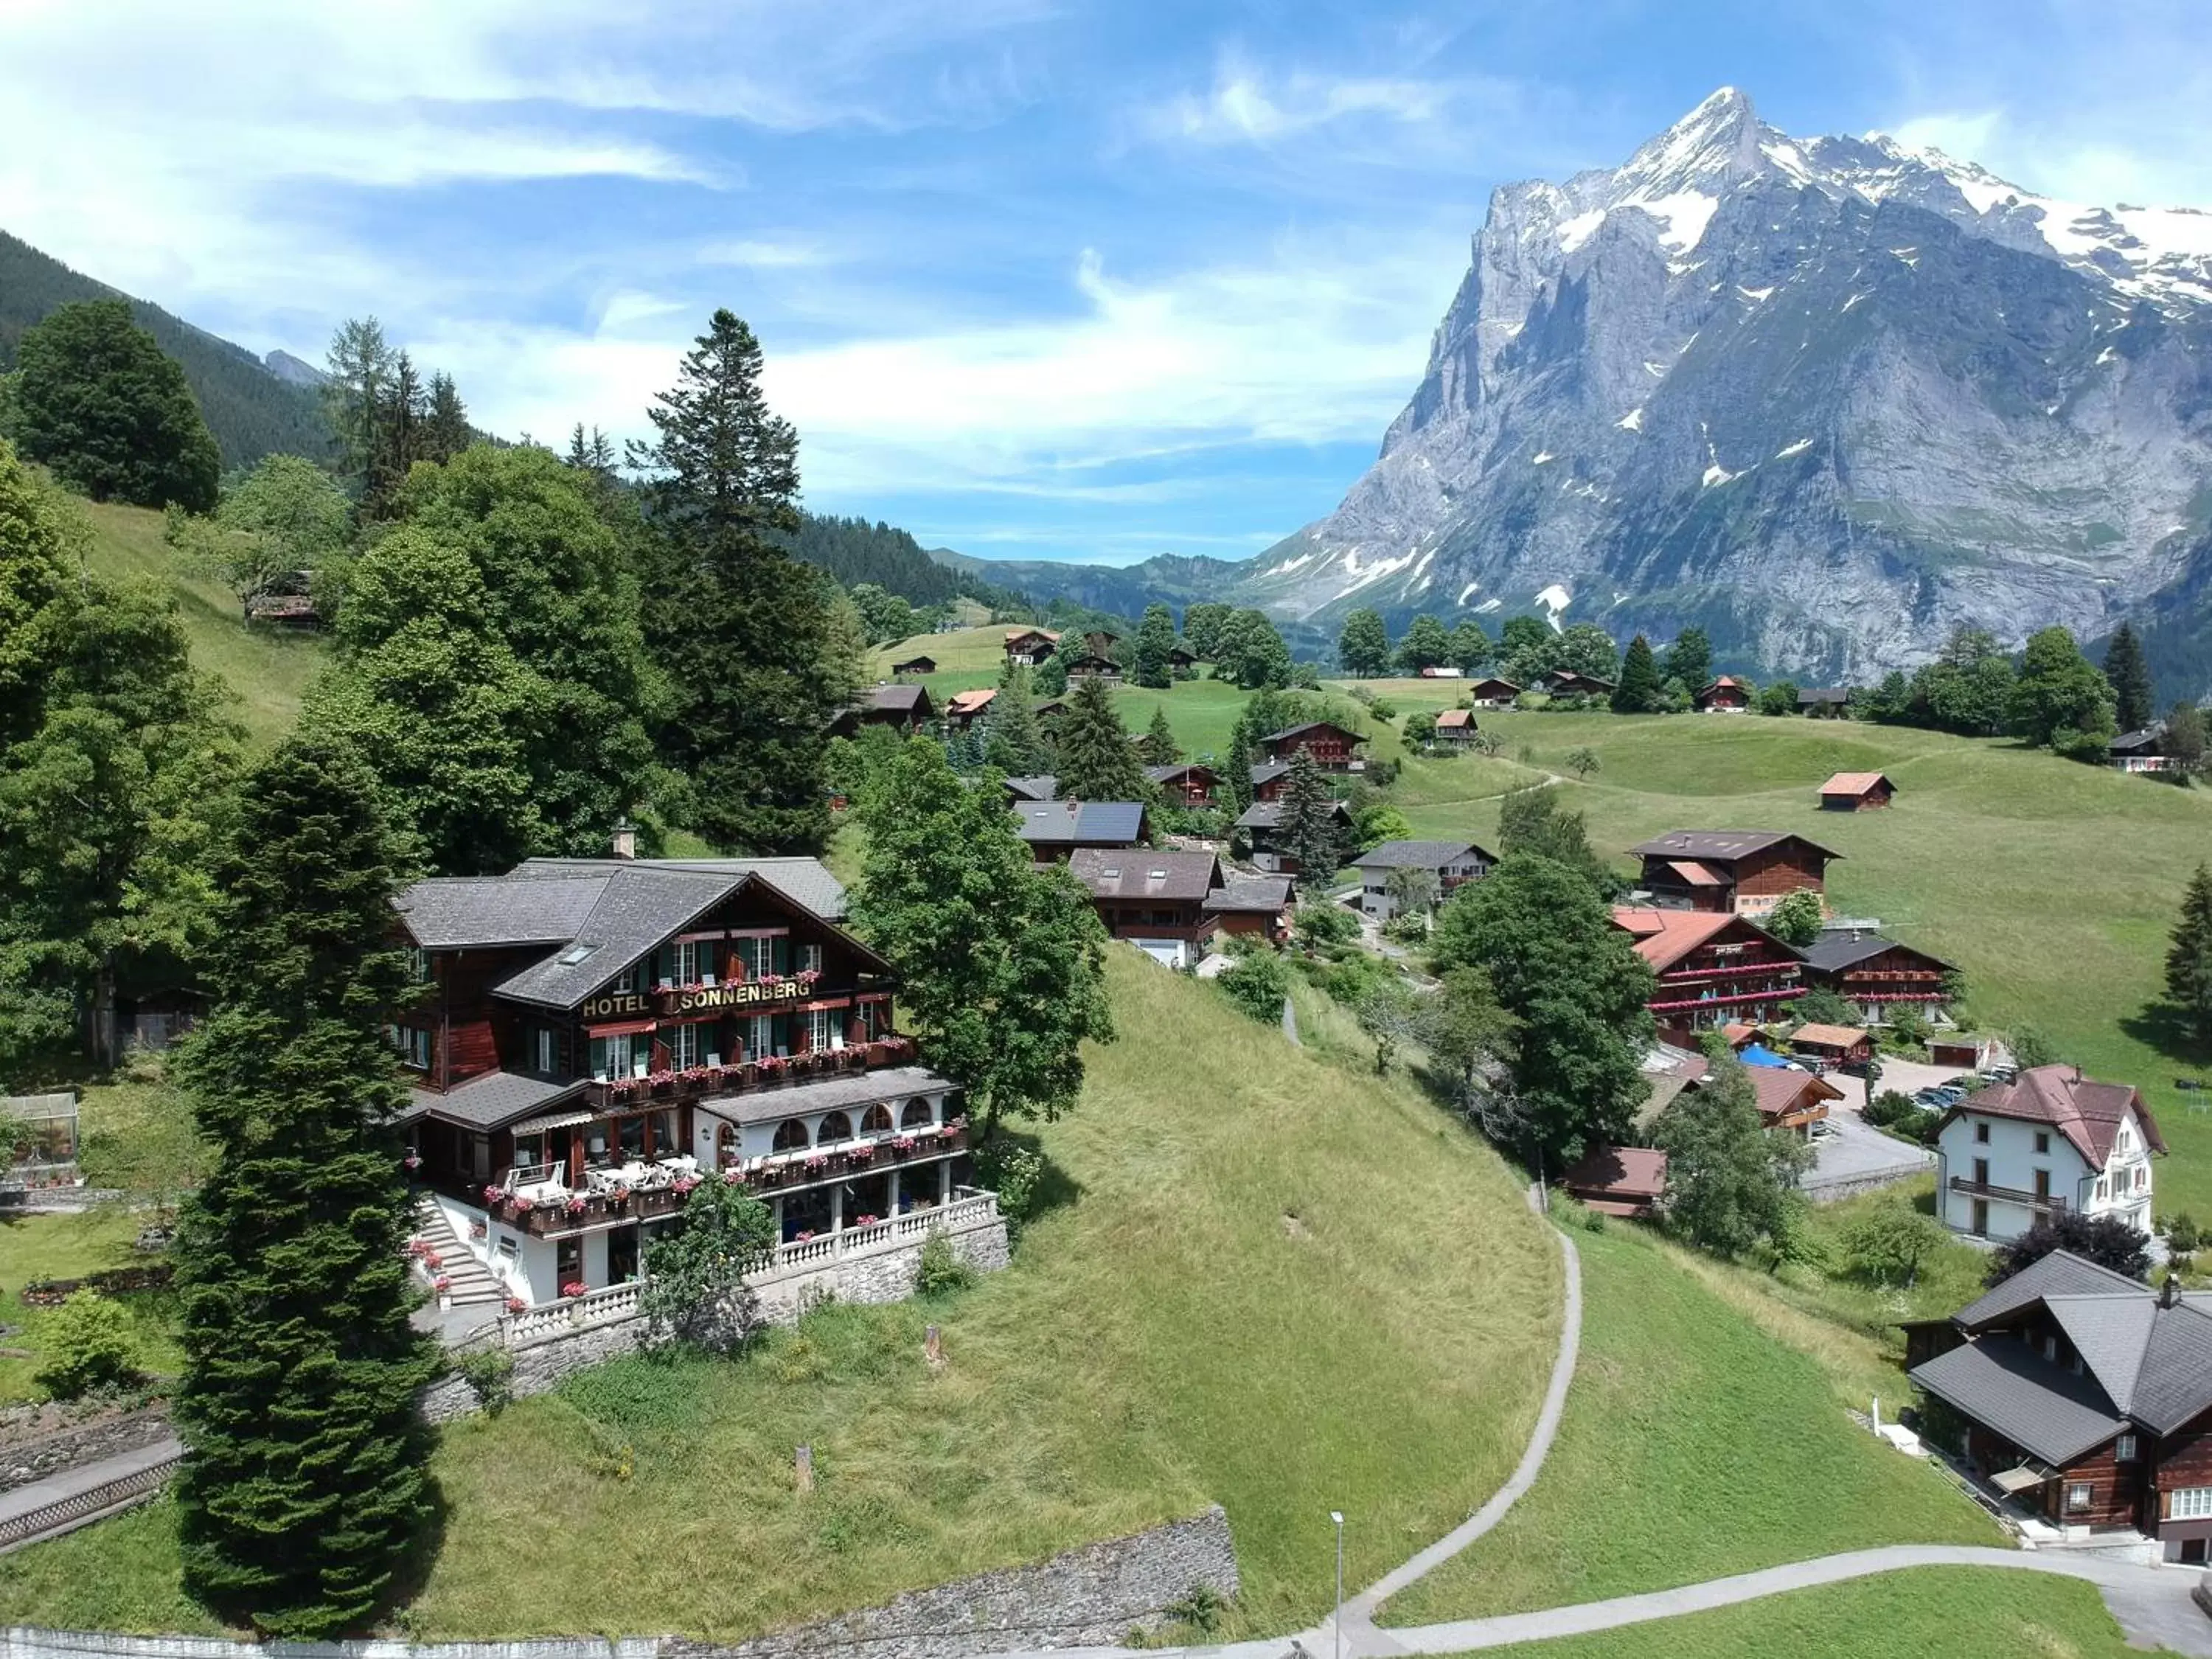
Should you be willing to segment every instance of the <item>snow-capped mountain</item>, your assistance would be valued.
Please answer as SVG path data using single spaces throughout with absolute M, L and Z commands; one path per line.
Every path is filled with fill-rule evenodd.
M 1394 616 L 1523 611 L 1662 634 L 1696 620 L 1736 659 L 1807 677 L 1863 676 L 1925 658 L 1956 622 L 1988 626 L 2009 641 L 2053 621 L 2098 639 L 2123 615 L 2140 615 L 2174 643 L 2195 631 L 2197 589 L 2212 587 L 2212 216 L 2190 210 L 2087 206 L 2035 195 L 1972 165 L 1882 137 L 1795 139 L 1761 122 L 1741 92 L 1722 89 L 1615 169 L 1499 188 L 1413 398 L 1339 510 L 1261 556 L 1240 584 L 1279 615 L 1322 623 L 1361 604 Z

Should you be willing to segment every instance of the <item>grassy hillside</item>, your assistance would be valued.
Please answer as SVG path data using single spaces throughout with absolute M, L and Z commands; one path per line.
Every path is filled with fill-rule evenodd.
M 295 719 L 305 685 L 327 654 L 322 641 L 312 635 L 264 628 L 247 628 L 236 596 L 219 581 L 186 574 L 162 538 L 163 518 L 149 509 L 76 501 L 93 526 L 88 559 L 97 573 L 114 578 L 149 577 L 175 594 L 196 664 L 223 680 L 240 698 L 234 711 L 259 742 L 272 743 Z
M 1331 1507 L 1360 1517 L 1347 1540 L 1347 1580 L 1365 1583 L 1464 1516 L 1503 1480 L 1524 1445 L 1558 1338 L 1559 1255 L 1498 1159 L 1405 1088 L 1328 1064 L 1233 1011 L 1216 991 L 1115 950 L 1111 987 L 1121 1041 L 1097 1051 L 1079 1109 L 1042 1135 L 1060 1174 L 1057 1204 L 1030 1227 L 1012 1268 L 939 1307 L 836 1308 L 732 1365 L 620 1363 L 447 1434 L 436 1469 L 448 1510 L 442 1552 L 406 1622 L 420 1637 L 678 1630 L 730 1637 L 1224 1504 L 1247 1585 L 1235 1621 L 1243 1630 L 1297 1629 L 1326 1610 L 1332 1576 Z M 161 1505 L 0 1559 L 0 1622 L 206 1630 L 208 1622 L 177 1591 L 173 1511 Z M 821 1488 L 809 1499 L 792 1492 L 793 1446 L 811 1444 Z M 933 1375 L 920 1355 L 925 1322 L 942 1323 L 949 1365 Z

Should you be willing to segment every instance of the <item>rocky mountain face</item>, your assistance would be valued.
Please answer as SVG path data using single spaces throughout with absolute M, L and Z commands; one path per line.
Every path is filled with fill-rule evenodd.
M 1723 89 L 1615 169 L 1498 189 L 1417 392 L 1339 509 L 1237 571 L 1239 598 L 1315 629 L 1362 605 L 1392 617 L 1525 611 L 1661 636 L 1699 622 L 1729 659 L 1808 679 L 1863 678 L 1924 659 L 1957 623 L 1985 626 L 2010 643 L 2052 622 L 2095 641 L 2125 615 L 2146 620 L 2170 679 L 2212 674 L 2212 216 L 2185 210 L 2088 207 L 2035 196 L 1971 165 L 1882 137 L 1793 139 L 1760 121 L 1742 94 Z

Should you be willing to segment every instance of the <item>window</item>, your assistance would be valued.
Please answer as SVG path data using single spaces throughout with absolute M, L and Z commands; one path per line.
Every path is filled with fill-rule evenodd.
M 807 944 L 800 946 L 799 952 L 799 968 L 800 971 L 822 972 L 823 954 L 822 945 L 818 944 Z
M 2043 1340 L 2042 1347 L 2043 1356 L 2046 1360 L 2056 1361 L 2057 1355 L 2057 1340 L 2052 1336 L 2045 1336 Z
M 2128 1128 L 2124 1125 L 2118 1130 L 2116 1140 L 2116 1148 L 2121 1154 L 2130 1151 L 2131 1139 Z
M 919 1097 L 908 1101 L 901 1116 L 901 1127 L 906 1128 L 931 1126 L 934 1121 L 934 1114 L 929 1100 Z
M 639 966 L 634 963 L 617 975 L 611 984 L 611 990 L 616 994 L 635 994 L 639 988 Z
M 2212 1486 L 2175 1489 L 2169 1494 L 2167 1516 L 2173 1519 L 2212 1519 Z
M 536 1071 L 542 1075 L 551 1075 L 556 1069 L 556 1035 L 551 1028 L 539 1027 L 534 1032 L 534 1063 Z
M 765 1015 L 755 1015 L 747 1021 L 744 1037 L 745 1051 L 748 1059 L 757 1060 L 773 1053 L 773 1044 L 771 1017 Z
M 740 941 L 740 956 L 749 978 L 757 980 L 774 971 L 775 939 L 766 937 L 757 937 Z
M 2136 1436 L 2132 1433 L 2124 1433 L 2117 1437 L 2115 1443 L 2115 1460 L 2121 1462 L 2134 1462 L 2137 1455 L 2137 1445 Z
M 2050 1137 L 2048 1132 L 2039 1131 L 2035 1133 L 2033 1139 L 2033 1149 L 2037 1154 L 2047 1154 L 2050 1149 Z
M 836 1029 L 836 1011 L 826 1009 L 815 1009 L 807 1012 L 808 1047 L 814 1051 L 830 1048 Z
M 853 1139 L 853 1131 L 849 1116 L 842 1111 L 836 1111 L 826 1115 L 823 1119 L 817 1132 L 817 1144 L 825 1145 Z
M 804 1149 L 811 1144 L 806 1125 L 803 1120 L 787 1119 L 778 1124 L 772 1142 L 772 1149 L 778 1152 Z
M 675 985 L 686 986 L 698 983 L 699 975 L 700 946 L 696 941 L 679 941 L 673 945 L 671 954 L 672 978 Z
M 2107 1199 L 2109 1195 L 2109 1181 L 2104 1178 L 2100 1178 L 2095 1184 L 2095 1196 L 2100 1201 Z
M 1977 1144 L 1988 1144 L 1990 1139 L 1990 1126 L 1987 1122 L 1976 1122 L 1974 1138 Z
M 2070 1483 L 2066 1489 L 2066 1509 L 2068 1513 L 2082 1513 L 2090 1510 L 2094 1499 L 2094 1485 L 2086 1483 Z
M 702 1063 L 702 1027 L 696 1024 L 675 1026 L 667 1030 L 665 1033 L 670 1051 L 672 1068 L 680 1070 L 698 1066 Z
M 592 1076 L 601 1081 L 632 1076 L 633 1054 L 631 1034 L 623 1033 L 611 1036 L 592 1037 L 590 1043 L 590 1066 Z
M 410 946 L 406 950 L 407 963 L 410 981 L 416 983 L 428 983 L 432 977 L 429 959 L 426 952 L 419 947 Z
M 881 1103 L 869 1107 L 864 1114 L 860 1125 L 860 1133 L 864 1134 L 890 1133 L 893 1127 L 891 1115 L 887 1106 Z
M 427 1071 L 430 1068 L 431 1036 L 428 1030 L 396 1026 L 386 1026 L 386 1038 L 399 1054 L 402 1063 L 413 1069 Z
M 2137 1193 L 2146 1192 L 2148 1183 L 2147 1164 L 2137 1164 L 2134 1170 L 2133 1190 Z

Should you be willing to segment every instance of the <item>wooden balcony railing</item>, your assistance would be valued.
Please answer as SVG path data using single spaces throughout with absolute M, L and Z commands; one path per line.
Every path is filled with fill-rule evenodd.
M 895 1036 L 872 1042 L 712 1067 L 699 1066 L 634 1078 L 592 1081 L 586 1085 L 583 1103 L 594 1112 L 607 1113 L 711 1099 L 910 1062 L 918 1052 L 911 1038 Z
M 2069 1207 L 2067 1200 L 2057 1194 L 2043 1194 L 1954 1176 L 1950 1178 L 1949 1188 L 1953 1191 L 1966 1196 L 2003 1201 L 2056 1212 L 2063 1212 Z

